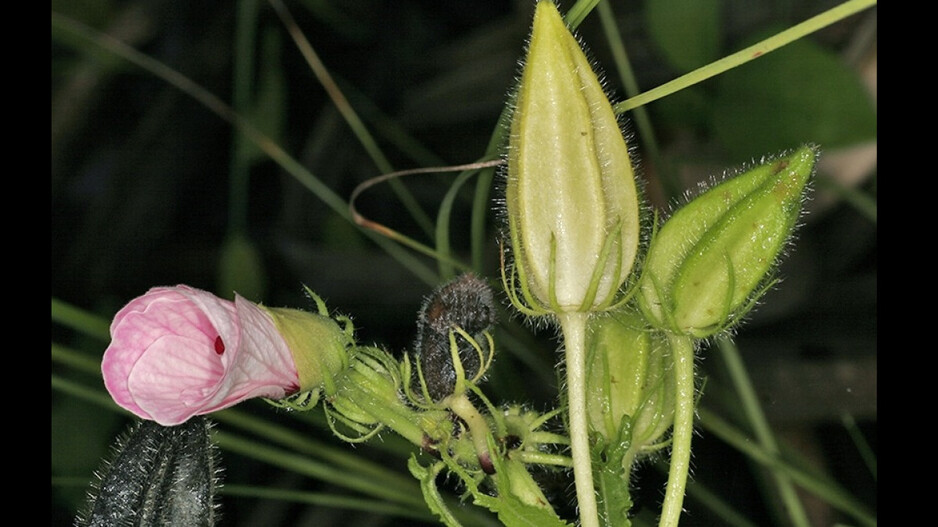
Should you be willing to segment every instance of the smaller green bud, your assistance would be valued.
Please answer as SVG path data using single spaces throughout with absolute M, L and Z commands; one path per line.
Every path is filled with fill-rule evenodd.
M 516 289 L 513 277 L 505 282 L 513 303 L 526 314 L 541 314 L 599 310 L 609 306 L 630 274 L 639 242 L 639 204 L 631 159 L 616 116 L 591 65 L 552 1 L 540 1 L 536 7 L 530 41 L 512 115 L 507 161 L 506 205 L 512 255 L 520 293 Z
M 663 226 L 651 242 L 644 264 L 644 271 L 640 285 L 639 304 L 649 321 L 657 327 L 699 338 L 707 337 L 738 321 L 764 289 L 765 282 L 790 238 L 800 214 L 808 182 L 813 172 L 818 154 L 815 146 L 804 146 L 788 154 L 758 165 L 704 192 L 675 213 Z
M 638 312 L 616 312 L 590 318 L 587 342 L 587 410 L 591 429 L 610 441 L 617 440 L 623 419 L 628 419 L 631 432 L 630 458 L 634 458 L 643 448 L 655 446 L 673 424 L 675 387 L 674 377 L 671 371 L 671 356 L 666 340 L 653 330 L 648 328 Z
M 273 308 L 261 306 L 270 314 L 279 332 L 292 352 L 300 384 L 299 388 L 300 392 L 322 388 L 323 392 L 328 395 L 335 393 L 337 379 L 344 374 L 350 364 L 349 348 L 354 342 L 349 328 L 343 328 L 333 319 L 326 315 L 288 308 Z

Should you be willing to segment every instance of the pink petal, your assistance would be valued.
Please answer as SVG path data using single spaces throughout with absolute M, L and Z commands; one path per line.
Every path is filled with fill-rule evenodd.
M 102 369 L 106 387 L 118 404 L 141 417 L 169 426 L 179 424 L 191 417 L 228 407 L 248 398 L 260 396 L 280 398 L 297 389 L 299 382 L 291 352 L 267 312 L 238 296 L 234 303 L 187 286 L 156 288 L 129 303 L 116 315 L 111 327 L 112 341 L 104 355 Z

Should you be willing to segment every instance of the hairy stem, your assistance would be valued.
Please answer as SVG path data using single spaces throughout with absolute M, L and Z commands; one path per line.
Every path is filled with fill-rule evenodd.
M 680 519 L 689 469 L 695 405 L 694 360 L 694 344 L 691 338 L 683 335 L 669 334 L 669 340 L 673 357 L 676 389 L 675 411 L 672 440 L 670 467 L 665 497 L 659 522 L 659 527 L 677 527 Z
M 488 438 L 491 434 L 489 426 L 484 417 L 474 406 L 465 393 L 452 397 L 449 402 L 449 408 L 466 423 L 469 428 L 471 438 L 477 454 L 480 465 L 486 473 L 493 473 L 492 464 L 487 442 Z
M 585 346 L 587 313 L 573 312 L 557 315 L 563 332 L 566 368 L 568 415 L 571 451 L 581 527 L 599 527 L 597 504 L 593 480 L 589 442 L 586 403 L 586 351 Z

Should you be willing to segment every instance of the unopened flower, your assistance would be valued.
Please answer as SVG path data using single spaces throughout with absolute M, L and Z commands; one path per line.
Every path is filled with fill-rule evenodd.
M 218 518 L 216 496 L 221 485 L 218 452 L 210 434 L 211 423 L 205 418 L 194 418 L 182 425 L 169 427 L 150 421 L 137 421 L 114 445 L 111 458 L 96 475 L 100 479 L 94 483 L 89 502 L 75 523 L 76 527 L 95 527 L 163 525 L 209 527 L 216 525 Z
M 349 337 L 334 321 L 324 316 L 291 309 L 266 309 L 239 296 L 232 302 L 181 284 L 175 287 L 158 287 L 133 300 L 118 312 L 110 326 L 112 340 L 103 357 L 102 371 L 106 388 L 117 403 L 138 416 L 166 426 L 177 425 L 192 417 L 223 409 L 253 397 L 281 398 L 301 390 L 310 390 L 323 383 L 324 378 L 334 376 L 347 361 L 345 347 Z
M 666 340 L 659 333 L 647 327 L 640 313 L 632 311 L 619 311 L 590 319 L 587 346 L 588 351 L 587 406 L 591 428 L 608 442 L 622 441 L 619 435 L 623 426 L 627 426 L 629 437 L 629 454 L 625 460 L 629 462 L 641 453 L 655 448 L 673 424 L 675 383 L 671 365 L 672 358 Z
M 646 256 L 640 288 L 639 303 L 648 320 L 657 327 L 699 338 L 705 338 L 738 321 L 758 296 L 795 228 L 818 154 L 816 147 L 808 145 L 754 167 L 704 192 L 674 214 L 653 238 Z
M 600 310 L 610 304 L 631 271 L 639 242 L 639 205 L 632 164 L 618 121 L 598 79 L 579 44 L 567 28 L 555 5 L 548 0 L 537 3 L 529 46 L 512 117 L 508 156 L 506 204 L 514 268 L 521 290 L 515 294 L 513 283 L 509 284 L 513 303 L 531 314 Z

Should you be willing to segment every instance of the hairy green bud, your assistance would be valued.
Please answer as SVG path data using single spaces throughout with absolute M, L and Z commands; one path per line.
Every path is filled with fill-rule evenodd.
M 671 367 L 671 357 L 667 342 L 660 333 L 648 328 L 641 315 L 633 311 L 612 313 L 592 318 L 589 323 L 587 369 L 587 410 L 591 429 L 610 441 L 617 440 L 625 418 L 630 431 L 632 459 L 645 448 L 654 447 L 673 424 L 675 389 L 675 382 Z
M 646 257 L 640 288 L 639 303 L 648 320 L 658 327 L 700 338 L 712 335 L 737 321 L 764 289 L 765 282 L 790 238 L 801 212 L 807 185 L 816 163 L 817 149 L 813 146 L 803 146 L 797 150 L 754 167 L 704 192 L 675 213 L 663 226 L 653 239 Z
M 617 118 L 592 67 L 552 2 L 543 0 L 537 4 L 530 41 L 512 116 L 508 156 L 506 204 L 514 268 L 520 287 L 520 297 L 512 280 L 508 290 L 514 304 L 527 314 L 540 314 L 600 310 L 613 302 L 619 288 L 629 275 L 637 252 L 639 237 L 639 205 L 632 164 Z

